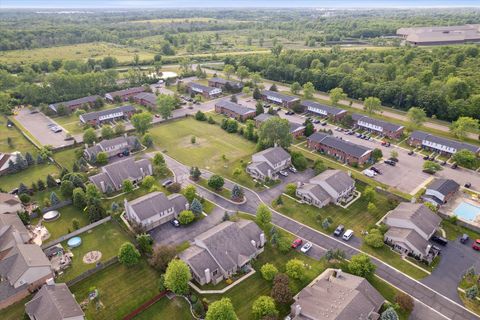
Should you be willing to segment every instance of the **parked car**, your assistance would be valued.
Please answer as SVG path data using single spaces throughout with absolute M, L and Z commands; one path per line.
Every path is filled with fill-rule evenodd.
M 360 138 L 362 135 L 363 134 L 358 133 L 357 132 L 356 137 Z
M 295 249 L 302 245 L 303 241 L 302 239 L 298 238 L 296 239 L 295 239 L 292 243 L 291 247 Z
M 289 166 L 289 170 L 293 173 L 297 173 L 297 169 L 295 167 L 291 166 L 290 168 Z
M 325 121 L 321 122 L 322 127 L 323 126 L 326 126 L 327 125 L 327 121 Z
M 155 114 L 156 119 L 157 118 L 160 118 L 160 115 L 159 114 Z
M 463 234 L 461 238 L 460 237 L 460 242 L 463 244 L 467 243 L 469 239 L 469 236 L 467 234 Z
M 349 229 L 343 234 L 342 239 L 346 241 L 347 241 L 352 237 L 354 232 L 352 231 L 354 230 Z
M 446 246 L 448 244 L 448 240 L 440 236 L 433 235 L 430 240 L 439 244 L 443 246 Z
M 285 177 L 289 176 L 288 175 L 288 172 L 282 170 L 278 172 L 280 173 L 279 174 Z
M 396 164 L 397 163 L 393 161 L 388 159 L 389 160 L 386 160 L 383 162 L 391 166 L 395 166 Z
M 471 188 L 471 184 L 472 183 L 468 182 L 466 183 L 465 183 L 464 187 L 467 188 Z
M 295 113 L 292 111 L 288 111 L 284 114 L 288 115 L 292 115 Z
M 320 122 L 320 120 L 316 119 L 314 119 L 313 122 L 315 124 L 319 124 Z
M 313 245 L 312 244 L 311 242 L 308 242 L 306 243 L 302 246 L 300 250 L 302 251 L 300 252 L 306 253 L 311 249 Z
M 172 221 L 171 219 L 171 224 L 175 227 L 180 227 L 180 224 L 178 220 L 177 219 L 173 219 Z
M 381 174 L 381 171 L 375 167 L 371 167 L 370 170 L 371 170 L 378 174 Z
M 439 164 L 441 164 L 441 166 L 445 166 L 447 162 L 445 161 L 443 161 Z
M 335 235 L 333 236 L 340 236 L 343 232 L 345 228 L 344 225 L 339 225 L 335 230 L 333 234 Z
M 371 178 L 375 176 L 376 175 L 375 171 L 366 169 L 367 170 L 362 171 L 364 172 L 362 173 L 368 177 L 372 177 Z
M 400 161 L 396 158 L 390 157 L 391 158 L 387 159 L 395 162 L 399 162 Z
M 423 160 L 429 160 L 429 156 L 425 156 L 424 155 Z
M 164 181 L 162 184 L 163 187 L 166 187 L 172 184 L 173 182 L 173 181 L 169 179 L 169 180 Z
M 458 166 L 455 162 L 451 167 L 452 169 L 456 169 Z
M 475 250 L 480 251 L 480 239 L 476 239 L 474 243 L 472 244 L 472 248 Z
M 414 151 L 412 150 L 408 152 L 408 155 L 414 155 Z

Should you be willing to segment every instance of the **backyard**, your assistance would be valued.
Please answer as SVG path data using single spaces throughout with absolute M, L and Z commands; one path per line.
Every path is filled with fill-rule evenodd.
M 10 128 L 7 127 L 7 119 L 4 117 L 0 117 L 0 153 L 10 153 L 16 151 L 18 151 L 24 154 L 29 151 L 32 155 L 36 154 L 37 150 L 22 134 L 18 129 L 14 127 Z M 8 138 L 12 139 L 11 140 L 10 146 L 8 142 Z
M 166 319 L 173 320 L 184 320 L 193 319 L 189 309 L 189 306 L 185 299 L 181 297 L 175 297 L 170 300 L 166 297 L 163 297 L 162 299 L 144 311 L 134 318 L 136 320 L 162 320 Z
M 130 240 L 124 231 L 113 221 L 109 221 L 86 232 L 80 235 L 82 242 L 80 246 L 72 249 L 71 250 L 74 256 L 72 260 L 72 265 L 64 271 L 65 272 L 56 279 L 60 282 L 63 282 L 71 280 L 88 270 L 95 267 L 95 263 L 91 264 L 87 264 L 83 262 L 83 258 L 86 253 L 95 250 L 100 251 L 102 255 L 100 261 L 100 262 L 104 262 L 116 256 L 121 245 L 125 242 Z M 68 247 L 65 241 L 62 245 L 66 248 Z
M 0 176 L 0 185 L 3 190 L 9 191 L 19 186 L 19 184 L 23 182 L 28 188 L 33 181 L 37 181 L 41 178 L 44 182 L 48 174 L 52 175 L 55 178 L 60 172 L 59 168 L 53 164 L 42 164 L 29 167 L 26 169 L 16 173 Z
M 76 159 L 77 159 L 76 154 L 76 150 L 80 149 L 78 148 L 71 148 L 56 152 L 53 155 L 54 160 L 58 163 L 63 167 L 64 167 L 70 171 L 72 171 L 73 165 Z
M 206 169 L 236 181 L 243 185 L 250 187 L 254 185 L 253 181 L 246 173 L 243 169 L 242 164 L 246 164 L 251 160 L 251 156 L 255 151 L 255 145 L 247 140 L 235 134 L 229 134 L 222 130 L 219 126 L 197 121 L 191 118 L 173 121 L 151 128 L 150 132 L 154 138 L 155 145 L 172 157 L 189 166 L 197 166 L 201 169 Z M 237 176 L 232 175 L 235 168 L 241 168 L 241 174 Z M 196 137 L 196 143 L 192 145 L 191 140 L 192 135 Z M 225 135 L 229 135 L 227 140 Z

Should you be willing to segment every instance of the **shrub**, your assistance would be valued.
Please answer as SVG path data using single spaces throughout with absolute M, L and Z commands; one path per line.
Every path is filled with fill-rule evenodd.
M 412 297 L 402 292 L 400 292 L 396 295 L 395 300 L 395 301 L 401 308 L 409 313 L 411 313 L 414 307 L 414 301 Z
M 366 235 L 364 240 L 367 245 L 374 248 L 379 248 L 383 246 L 384 244 L 383 240 L 383 236 L 379 229 L 371 229 L 368 235 Z
M 297 187 L 295 183 L 290 183 L 286 185 L 285 189 L 285 193 L 292 197 L 296 197 L 296 193 Z
M 268 281 L 272 281 L 277 273 L 278 273 L 278 269 L 272 264 L 271 263 L 267 263 L 263 265 L 260 270 L 263 278 Z
M 268 296 L 261 296 L 255 300 L 252 306 L 252 312 L 254 316 L 255 319 L 264 319 L 264 317 L 272 317 L 276 318 L 278 314 L 278 312 L 276 309 L 275 303 L 274 299 Z
M 195 218 L 195 216 L 193 212 L 189 210 L 185 210 L 181 211 L 178 217 L 179 223 L 185 225 L 191 223 Z
M 180 192 L 181 188 L 181 185 L 179 183 L 175 182 L 173 183 L 168 186 L 167 185 L 167 190 L 172 193 L 176 193 Z
M 304 276 L 305 270 L 304 264 L 302 260 L 296 259 L 292 259 L 287 262 L 285 267 L 286 269 L 286 274 L 293 279 L 300 279 Z
M 218 175 L 212 175 L 208 181 L 208 186 L 216 190 L 220 190 L 223 186 L 224 184 L 224 178 Z
M 78 230 L 80 228 L 80 224 L 78 219 L 74 218 L 72 220 L 72 226 L 73 230 Z
M 132 266 L 137 264 L 140 260 L 140 253 L 131 242 L 126 242 L 120 247 L 118 255 L 119 262 L 126 265 L 127 266 Z

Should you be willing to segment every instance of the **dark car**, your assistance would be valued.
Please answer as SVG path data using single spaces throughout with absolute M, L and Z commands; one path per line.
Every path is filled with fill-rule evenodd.
M 171 180 L 167 180 L 163 182 L 162 185 L 164 187 L 166 187 L 172 184 L 174 182 Z
M 381 174 L 381 171 L 375 167 L 371 167 L 370 170 L 371 170 L 378 174 Z
M 440 236 L 437 236 L 435 235 L 431 237 L 431 241 L 435 242 L 443 246 L 446 246 L 448 244 L 448 240 Z
M 466 244 L 468 242 L 469 238 L 470 237 L 466 234 L 463 234 L 461 238 L 460 237 L 460 241 L 462 244 Z
M 395 162 L 399 162 L 400 161 L 396 158 L 390 157 L 391 158 L 387 159 Z
M 316 119 L 314 120 L 313 121 L 314 124 L 319 124 L 320 122 L 320 120 Z
M 429 160 L 429 156 L 425 156 L 424 155 L 423 160 Z
M 456 169 L 458 166 L 455 162 L 451 167 L 452 169 Z
M 335 230 L 333 234 L 335 235 L 333 236 L 340 236 L 343 232 L 345 228 L 344 225 L 339 225 Z
M 410 151 L 409 150 L 408 155 L 414 155 L 414 151 Z
M 383 162 L 391 166 L 395 166 L 396 164 L 397 163 L 391 160 L 386 160 Z
M 467 182 L 469 183 L 465 183 L 464 187 L 467 188 L 471 188 L 471 183 Z

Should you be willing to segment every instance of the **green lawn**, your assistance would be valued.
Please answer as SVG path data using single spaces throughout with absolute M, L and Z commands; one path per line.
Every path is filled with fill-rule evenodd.
M 58 210 L 61 215 L 57 220 L 49 222 L 42 222 L 49 232 L 51 236 L 44 242 L 48 242 L 56 239 L 63 235 L 67 234 L 73 231 L 72 221 L 75 217 L 79 222 L 81 227 L 85 226 L 89 224 L 88 215 L 72 205 L 69 205 Z
M 37 181 L 41 179 L 45 181 L 48 174 L 50 174 L 55 177 L 59 175 L 60 171 L 56 165 L 50 164 L 42 164 L 40 165 L 35 165 L 19 172 L 2 176 L 0 178 L 0 184 L 1 188 L 7 191 L 11 190 L 18 187 L 22 181 L 28 188 L 33 181 Z
M 23 154 L 30 152 L 34 157 L 37 152 L 36 147 L 27 140 L 21 133 L 18 129 L 14 127 L 10 128 L 7 127 L 7 119 L 4 117 L 0 117 L 0 152 L 5 153 L 10 153 L 15 151 L 19 151 Z M 12 147 L 10 147 L 7 140 L 10 137 L 12 142 Z
M 97 250 L 102 253 L 102 257 L 100 261 L 106 261 L 116 256 L 121 245 L 125 242 L 130 240 L 126 233 L 112 220 L 81 234 L 82 243 L 79 247 L 71 249 L 71 250 L 74 255 L 72 265 L 63 272 L 65 273 L 58 277 L 58 281 L 62 282 L 71 280 L 89 269 L 93 268 L 96 264 L 85 264 L 82 260 L 85 254 L 90 251 Z M 66 241 L 62 243 L 65 248 L 67 247 Z
M 224 197 L 224 198 L 231 199 L 231 190 L 227 189 L 228 188 L 223 188 L 219 190 L 212 188 L 208 185 L 208 180 L 201 178 L 196 182 L 196 183 L 207 189 Z
M 71 171 L 74 163 L 77 159 L 75 152 L 81 148 L 70 148 L 72 149 L 67 149 L 54 153 L 53 156 L 54 160 L 58 162 L 61 166 Z
M 5 320 L 19 320 L 23 319 L 23 315 L 25 314 L 25 303 L 29 302 L 30 297 L 28 297 L 4 309 L 0 310 L 0 319 Z
M 162 320 L 166 319 L 173 320 L 184 320 L 193 319 L 193 318 L 189 310 L 189 306 L 185 299 L 181 297 L 176 297 L 171 300 L 165 297 L 159 301 L 133 319 L 140 320 Z
M 126 315 L 159 293 L 158 288 L 158 275 L 155 270 L 149 267 L 145 261 L 143 259 L 139 265 L 131 267 L 126 267 L 120 264 L 116 264 L 96 273 L 85 280 L 75 285 L 70 288 L 79 303 L 87 298 L 90 287 L 96 287 L 99 292 L 99 297 L 104 307 L 98 311 L 91 302 L 85 311 L 87 319 L 104 320 L 122 319 Z
M 400 291 L 393 287 L 392 286 L 381 279 L 377 277 L 373 277 L 373 278 L 368 281 L 379 291 L 379 292 L 385 299 L 392 303 L 396 302 L 395 301 L 395 297 Z M 409 317 L 409 313 L 408 313 L 402 309 L 401 309 L 397 311 L 400 320 L 407 320 Z
M 457 225 L 447 220 L 443 220 L 441 226 L 446 233 L 447 238 L 452 241 L 457 240 L 461 235 L 465 234 L 469 235 L 470 239 L 480 239 L 480 233 L 476 232 L 472 230 L 459 225 Z
M 155 145 L 172 157 L 189 166 L 197 166 L 201 168 L 207 169 L 228 178 L 234 180 L 243 185 L 250 187 L 254 186 L 253 180 L 246 173 L 243 169 L 242 164 L 246 164 L 251 160 L 251 156 L 255 151 L 255 144 L 247 140 L 236 134 L 228 134 L 218 126 L 194 120 L 192 117 L 185 119 L 172 121 L 150 129 L 150 132 L 154 138 Z M 234 177 L 233 172 L 236 167 L 242 168 L 242 172 L 240 176 Z M 196 136 L 196 143 L 192 144 L 190 140 L 192 136 Z
M 478 300 L 473 301 L 467 298 L 465 294 L 465 293 L 458 291 L 459 295 L 462 301 L 467 308 L 480 315 L 480 301 Z M 459 287 L 465 290 L 471 287 L 476 284 L 478 284 L 480 280 L 480 276 L 477 274 L 473 276 L 474 277 L 465 275 L 462 279 L 459 284 Z M 479 295 L 476 296 L 480 297 Z

